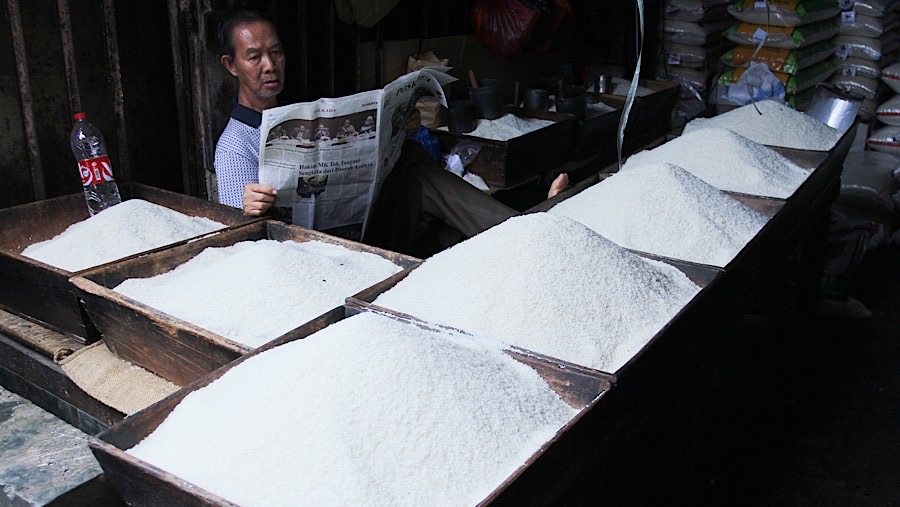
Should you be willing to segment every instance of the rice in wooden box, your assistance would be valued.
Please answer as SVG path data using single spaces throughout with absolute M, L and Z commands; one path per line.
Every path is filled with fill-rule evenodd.
M 477 389 L 463 388 L 451 389 L 449 397 L 478 400 L 486 396 L 492 397 L 485 407 L 479 400 L 479 408 L 459 415 L 472 421 L 484 420 L 486 425 L 477 424 L 481 437 L 494 441 L 509 441 L 499 433 L 519 432 L 496 421 L 510 416 L 509 407 L 521 405 L 517 410 L 537 410 L 545 403 L 531 397 L 518 398 L 519 380 L 497 391 L 507 374 L 494 367 L 485 368 L 468 358 L 495 356 L 491 345 L 472 347 L 471 338 L 432 327 L 426 328 L 388 316 L 343 307 L 334 310 L 314 324 L 306 325 L 291 337 L 277 340 L 217 370 L 160 402 L 112 427 L 92 440 L 91 447 L 107 476 L 126 502 L 131 504 L 234 505 L 242 502 L 225 498 L 143 459 L 143 451 L 128 452 L 151 434 L 158 431 L 182 400 L 210 388 L 223 377 L 254 370 L 269 372 L 260 362 L 275 360 L 275 353 L 297 379 L 289 383 L 293 392 L 312 393 L 328 391 L 321 395 L 329 405 L 342 406 L 352 400 L 349 416 L 330 419 L 320 425 L 327 433 L 338 432 L 341 445 L 359 440 L 365 449 L 352 463 L 388 460 L 390 465 L 365 465 L 371 478 L 367 481 L 341 482 L 317 475 L 347 454 L 339 448 L 331 448 L 332 437 L 317 430 L 319 414 L 340 411 L 326 408 L 315 401 L 304 401 L 310 394 L 299 395 L 297 400 L 278 401 L 271 414 L 260 419 L 273 426 L 281 422 L 281 417 L 274 414 L 300 410 L 297 423 L 292 423 L 289 431 L 254 429 L 251 433 L 267 440 L 262 444 L 253 444 L 252 455 L 276 457 L 289 446 L 304 445 L 304 452 L 290 452 L 292 464 L 288 469 L 289 490 L 302 482 L 304 489 L 290 492 L 291 501 L 321 497 L 323 492 L 310 489 L 326 489 L 324 495 L 358 495 L 365 490 L 367 501 L 403 502 L 396 495 L 379 499 L 377 491 L 400 491 L 402 495 L 437 494 L 446 502 L 462 502 L 461 498 L 442 498 L 448 494 L 476 494 L 478 498 L 468 498 L 463 502 L 485 504 L 494 501 L 521 503 L 549 502 L 558 496 L 574 478 L 581 463 L 582 451 L 596 436 L 587 416 L 601 415 L 604 395 L 610 387 L 609 379 L 603 374 L 543 357 L 511 351 L 506 353 L 531 368 L 516 367 L 543 379 L 545 389 L 567 408 L 560 425 L 553 424 L 542 437 L 515 444 L 520 448 L 511 455 L 523 456 L 523 460 L 513 459 L 474 486 L 469 481 L 447 480 L 448 476 L 494 461 L 498 453 L 509 455 L 508 448 L 489 449 L 469 440 L 469 428 L 477 423 L 459 423 L 440 415 L 440 391 L 424 397 L 413 393 L 433 384 L 436 377 L 446 377 L 448 386 L 466 383 L 467 376 L 478 379 L 487 372 L 489 378 Z M 393 346 L 380 345 L 371 351 L 375 364 L 361 369 L 373 371 L 358 373 L 369 379 L 362 390 L 355 380 L 356 362 L 371 363 L 364 348 L 351 342 L 358 339 L 368 343 L 384 340 L 354 322 L 352 337 L 345 331 L 341 335 L 332 323 L 348 328 L 352 324 L 346 320 L 362 317 L 380 329 L 393 321 L 387 329 Z M 410 462 L 405 457 L 408 449 L 431 449 L 428 455 L 449 453 L 453 457 L 461 446 L 467 449 L 474 448 L 456 457 L 464 466 L 457 467 L 453 458 Z M 217 404 L 224 411 L 249 412 L 241 408 L 252 396 Z M 335 427 L 346 425 L 371 427 L 381 438 L 358 438 L 369 429 L 345 431 Z M 289 356 L 301 362 L 301 353 L 318 365 L 315 372 L 284 359 Z M 264 375 L 260 382 L 283 386 L 284 375 Z M 234 418 L 213 414 L 212 419 L 226 424 L 215 426 L 225 432 Z M 447 368 L 442 350 L 448 346 L 447 353 L 453 355 L 455 368 Z M 422 421 L 415 415 L 421 413 L 436 420 L 437 427 Z M 317 442 L 314 447 L 292 442 L 310 437 Z M 391 441 L 409 433 L 415 436 L 395 446 Z M 327 454 L 328 459 L 303 461 L 321 451 Z M 258 479 L 246 482 L 251 490 L 261 487 Z M 175 447 L 170 438 L 155 441 L 167 447 Z M 274 480 L 273 468 L 261 468 L 270 471 L 263 481 Z M 328 493 L 327 486 L 338 484 L 341 491 Z M 318 406 L 315 413 L 303 413 L 303 407 Z M 440 493 L 425 485 L 430 483 L 445 489 Z M 227 443 L 219 450 L 227 456 L 230 449 Z M 171 423 L 168 428 L 181 430 L 184 425 Z M 229 442 L 240 444 L 243 438 L 228 438 Z M 280 486 L 270 494 L 277 496 L 284 491 Z M 454 352 L 459 346 L 468 351 L 460 355 Z M 383 416 L 364 415 L 371 410 L 376 411 Z M 204 423 L 201 432 L 214 431 Z M 533 423 L 521 419 L 521 426 L 526 427 Z M 326 365 L 315 358 L 329 357 Z M 480 417 L 483 411 L 497 416 Z M 323 336 L 309 336 L 321 329 Z M 321 382 L 326 385 L 319 389 L 314 382 Z M 423 348 L 422 341 L 435 344 Z M 295 474 L 301 468 L 311 472 Z M 274 431 L 281 438 L 270 438 Z M 229 485 L 232 494 L 240 494 Z M 244 376 L 241 385 L 249 384 Z M 204 451 L 201 458 L 210 459 Z M 464 400 L 450 404 L 468 403 Z M 492 359 L 484 364 L 494 364 Z
M 463 141 L 475 142 L 480 145 L 480 152 L 465 169 L 478 175 L 491 187 L 505 188 L 546 172 L 563 163 L 568 159 L 575 132 L 575 119 L 572 115 L 548 112 L 531 112 L 520 109 L 512 109 L 509 113 L 519 118 L 547 120 L 554 123 L 544 127 L 507 140 L 497 140 L 478 137 L 469 134 L 455 133 L 440 129 L 430 131 L 438 138 L 441 153 L 448 153 L 459 143 Z
M 230 247 L 242 242 L 265 240 L 301 243 L 315 241 L 342 247 L 349 253 L 372 255 L 387 261 L 399 271 L 417 265 L 418 259 L 275 221 L 260 221 L 212 235 L 163 251 L 88 271 L 71 280 L 83 302 L 86 310 L 110 349 L 119 356 L 145 368 L 179 385 L 185 385 L 252 350 L 253 346 L 231 339 L 126 296 L 113 289 L 127 280 L 133 281 L 168 274 L 201 254 L 209 247 Z M 280 317 L 295 318 L 282 301 L 275 301 L 263 291 L 229 303 L 237 314 L 229 316 L 241 320 L 242 309 L 251 307 L 258 312 L 260 301 L 269 305 L 262 309 Z M 241 287 L 242 282 L 254 278 L 254 265 L 246 265 L 223 281 L 226 285 Z M 204 305 L 208 301 L 196 300 L 195 304 L 214 317 L 223 313 L 214 305 Z M 394 277 L 371 282 L 391 286 Z M 286 329 L 299 327 L 305 320 L 292 325 L 290 320 Z M 354 294 L 340 295 L 339 307 L 345 298 Z M 256 326 L 252 319 L 247 319 L 246 325 Z M 233 292 L 227 292 L 223 297 L 232 299 Z M 327 306 L 327 300 L 312 302 Z M 291 279 L 280 280 L 288 285 Z M 276 281 L 263 279 L 263 283 Z
M 0 307 L 51 329 L 74 337 L 86 343 L 96 341 L 98 334 L 81 307 L 67 280 L 75 273 L 23 256 L 22 251 L 31 245 L 53 238 L 72 225 L 90 217 L 82 193 L 77 193 L 0 210 L 0 225 L 4 232 L 0 241 L 0 276 L 4 281 L 0 286 Z M 240 210 L 193 197 L 135 183 L 124 183 L 119 186 L 123 199 L 141 199 L 195 217 L 203 217 L 231 226 L 258 220 L 243 215 Z M 120 238 L 110 237 L 106 241 L 115 242 Z
M 363 292 L 347 302 L 469 331 L 495 335 L 521 348 L 603 371 L 615 377 L 656 340 L 667 322 L 690 310 L 722 271 L 708 266 L 627 252 L 572 220 L 543 213 L 514 218 L 427 260 L 389 290 L 374 288 Z M 509 240 L 521 246 L 514 260 L 508 256 Z M 535 242 L 519 235 L 533 233 Z M 627 308 L 633 303 L 644 310 Z M 478 258 L 465 259 L 475 251 Z M 619 299 L 611 294 L 629 294 Z

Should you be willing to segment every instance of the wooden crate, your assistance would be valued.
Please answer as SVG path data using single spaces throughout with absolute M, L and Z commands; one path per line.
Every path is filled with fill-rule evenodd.
M 691 262 L 659 256 L 643 252 L 631 251 L 635 254 L 648 259 L 657 260 L 669 264 L 683 272 L 689 279 L 701 288 L 700 292 L 680 310 L 672 320 L 678 319 L 682 314 L 692 311 L 692 307 L 698 304 L 698 300 L 702 299 L 704 293 L 724 272 L 719 268 Z M 347 305 L 381 312 L 407 319 L 416 319 L 416 317 L 373 304 L 375 298 L 392 287 L 370 287 L 347 300 Z M 608 372 L 604 371 L 615 383 L 620 375 L 633 363 L 638 360 L 642 353 L 664 334 L 668 326 L 664 326 L 639 352 L 616 371 Z M 399 275 L 396 283 L 409 274 L 410 270 Z
M 554 124 L 505 141 L 494 140 L 441 130 L 431 130 L 438 139 L 440 148 L 443 153 L 449 153 L 452 148 L 461 141 L 477 142 L 481 147 L 479 154 L 465 169 L 482 177 L 489 186 L 496 188 L 506 188 L 548 171 L 568 160 L 575 133 L 575 119 L 572 115 L 548 112 L 530 112 L 523 109 L 515 108 L 510 113 L 523 118 L 535 118 L 554 121 Z
M 89 218 L 82 192 L 55 198 L 31 203 L 0 210 L 0 226 L 4 232 L 0 240 L 0 278 L 4 279 L 0 287 L 0 307 L 49 328 L 76 338 L 86 343 L 95 342 L 99 335 L 85 314 L 68 282 L 69 277 L 77 274 L 22 256 L 21 252 L 29 245 L 55 237 L 71 225 Z M 127 183 L 119 186 L 123 199 L 139 198 L 191 216 L 205 217 L 230 226 L 257 220 L 243 215 L 240 210 L 201 199 L 135 183 Z
M 603 113 L 597 112 L 589 108 L 586 111 L 584 119 L 577 122 L 576 135 L 572 147 L 572 158 L 576 160 L 584 159 L 606 150 L 612 150 L 616 149 L 618 127 L 621 119 L 624 102 L 616 98 L 593 95 L 589 95 L 589 100 L 594 103 L 600 102 L 616 108 L 615 110 Z
M 353 242 L 318 232 L 273 221 L 258 221 L 247 225 L 231 229 L 162 251 L 87 271 L 71 279 L 88 314 L 97 327 L 110 350 L 119 356 L 145 368 L 179 385 L 186 385 L 252 350 L 249 346 L 238 343 L 195 325 L 164 313 L 118 293 L 111 289 L 127 279 L 151 277 L 169 271 L 190 260 L 206 248 L 230 246 L 242 241 L 252 241 L 266 239 L 302 242 L 316 240 L 341 245 L 351 250 L 373 253 L 391 261 L 405 269 L 418 265 L 419 259 Z M 377 285 L 390 286 L 397 277 L 392 277 Z M 250 277 L 250 267 L 245 275 Z
M 212 383 L 237 364 L 257 354 L 291 341 L 304 338 L 334 322 L 366 310 L 347 306 L 337 308 L 300 328 L 290 336 L 280 338 L 203 377 L 159 402 L 111 427 L 91 440 L 90 446 L 108 478 L 127 504 L 135 505 L 233 505 L 224 499 L 130 455 L 125 451 L 138 443 L 157 428 L 185 396 Z M 551 439 L 534 452 L 529 459 L 493 491 L 482 503 L 488 503 L 499 495 L 521 499 L 535 498 L 534 494 L 547 492 L 545 488 L 564 486 L 569 479 L 557 465 L 558 454 L 555 448 L 560 440 L 564 440 L 566 460 L 572 465 L 579 465 L 572 456 L 579 451 L 577 443 L 564 438 L 588 413 L 598 413 L 605 394 L 610 388 L 609 378 L 601 373 L 528 353 L 512 351 L 511 356 L 535 369 L 561 397 L 572 405 L 584 408 Z M 519 480 L 527 471 L 529 480 L 537 471 L 542 479 L 540 483 Z
M 633 148 L 644 145 L 650 139 L 664 135 L 669 131 L 671 122 L 671 114 L 678 100 L 680 89 L 678 83 L 653 80 L 640 80 L 639 85 L 653 91 L 649 94 L 641 97 L 636 96 L 629 115 L 628 123 L 625 130 L 625 144 Z M 617 100 L 624 101 L 626 97 L 621 95 L 591 93 L 590 95 L 601 99 Z

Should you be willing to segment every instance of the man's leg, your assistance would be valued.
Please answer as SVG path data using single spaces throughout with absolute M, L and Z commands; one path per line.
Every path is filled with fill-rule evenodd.
M 412 141 L 407 141 L 403 147 L 403 153 L 383 186 L 379 199 L 375 204 L 366 235 L 366 242 L 374 245 L 415 256 L 425 257 L 495 225 L 518 213 L 445 170 L 438 168 L 423 147 Z

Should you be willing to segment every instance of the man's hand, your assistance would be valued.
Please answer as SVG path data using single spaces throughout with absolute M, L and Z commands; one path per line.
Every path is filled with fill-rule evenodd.
M 245 184 L 243 195 L 243 212 L 245 215 L 258 216 L 266 212 L 275 202 L 277 191 L 274 187 L 266 185 L 251 183 Z

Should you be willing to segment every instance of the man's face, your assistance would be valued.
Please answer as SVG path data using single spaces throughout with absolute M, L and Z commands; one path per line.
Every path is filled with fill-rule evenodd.
M 285 58 L 282 45 L 273 26 L 266 22 L 254 22 L 234 27 L 232 34 L 235 50 L 234 60 L 228 55 L 222 55 L 221 62 L 231 74 L 239 79 L 238 103 L 259 111 L 277 105 L 276 96 L 283 90 Z

